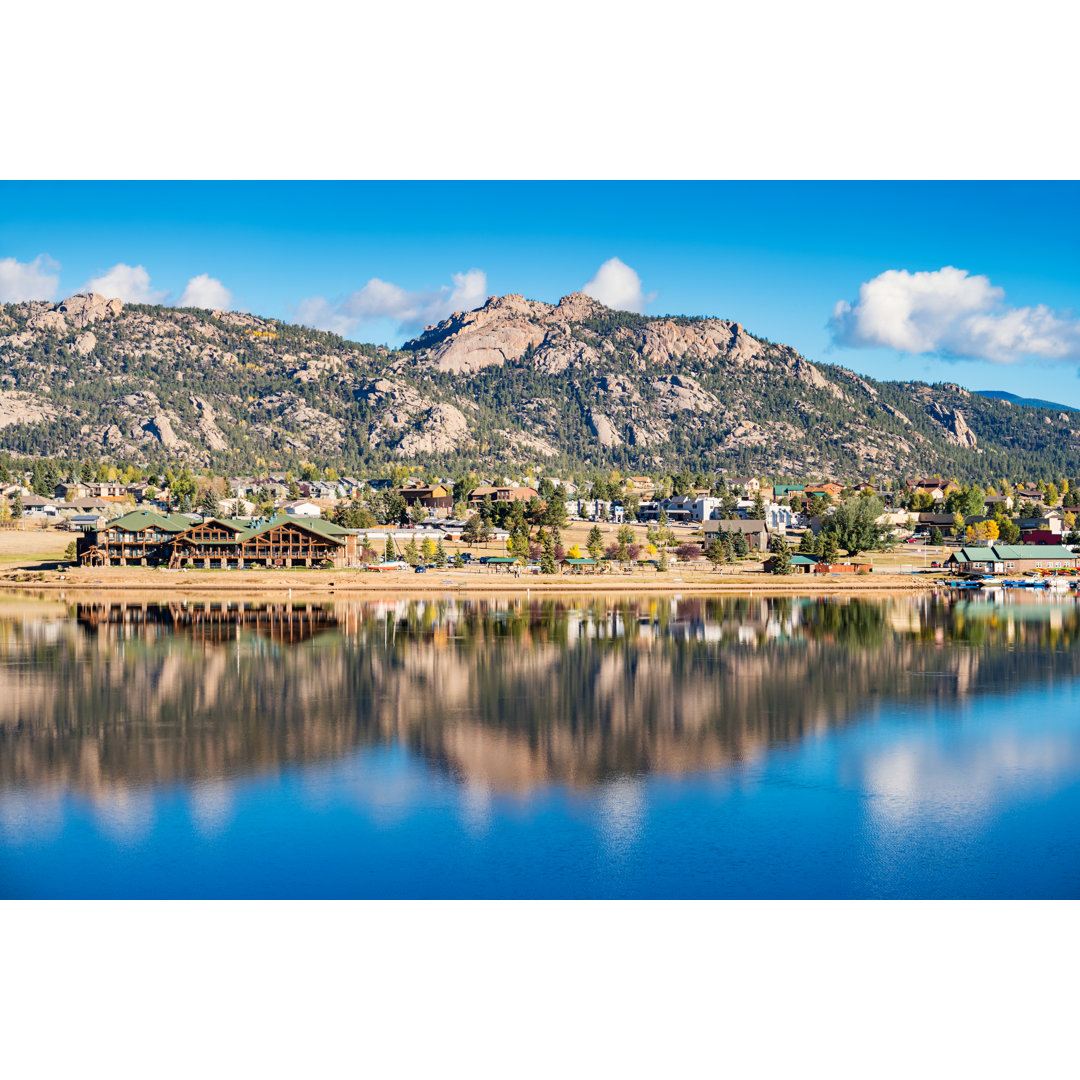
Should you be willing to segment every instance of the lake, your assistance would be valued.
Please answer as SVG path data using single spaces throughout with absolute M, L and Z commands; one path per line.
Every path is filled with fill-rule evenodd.
M 998 601 L 923 595 L 887 599 L 722 597 L 460 598 L 147 603 L 87 595 L 86 600 L 0 597 L 0 894 L 6 897 L 883 898 L 1077 897 L 1080 892 L 1080 613 L 1076 599 L 1027 593 Z

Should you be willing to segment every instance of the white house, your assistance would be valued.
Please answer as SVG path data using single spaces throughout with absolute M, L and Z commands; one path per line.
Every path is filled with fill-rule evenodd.
M 283 503 L 280 509 L 284 511 L 288 515 L 300 517 L 321 517 L 321 508 L 312 502 L 301 499 Z

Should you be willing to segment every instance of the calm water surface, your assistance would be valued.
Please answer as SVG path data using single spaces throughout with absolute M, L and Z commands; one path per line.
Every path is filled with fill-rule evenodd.
M 21 897 L 1073 897 L 1080 894 L 1080 624 L 1076 600 L 1029 596 L 997 603 L 924 597 L 883 600 L 643 598 L 354 601 L 140 604 L 98 597 L 85 603 L 0 598 L 0 896 Z

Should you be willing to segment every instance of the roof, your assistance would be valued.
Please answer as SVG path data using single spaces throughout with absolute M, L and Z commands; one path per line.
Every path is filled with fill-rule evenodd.
M 990 562 L 1001 561 L 1002 556 L 998 555 L 993 547 L 985 546 L 976 546 L 968 547 L 964 546 L 954 554 L 957 562 Z
M 1079 557 L 1072 550 L 1061 545 L 1024 545 L 995 545 L 994 549 L 1000 559 L 1006 560 L 1027 559 L 1066 559 L 1075 560 Z
M 710 527 L 709 532 L 714 525 L 718 532 L 743 533 L 755 533 L 767 531 L 767 523 L 762 519 L 733 519 L 729 520 L 711 519 L 704 523 Z
M 568 564 L 575 565 L 596 565 L 597 561 L 596 559 L 581 557 L 582 558 L 566 557 L 563 561 Z
M 145 510 L 129 512 L 106 523 L 106 529 L 117 527 L 129 532 L 137 532 L 149 528 L 157 528 L 163 531 L 181 533 L 192 527 L 193 523 L 191 519 L 183 515 L 173 514 L 167 515 Z

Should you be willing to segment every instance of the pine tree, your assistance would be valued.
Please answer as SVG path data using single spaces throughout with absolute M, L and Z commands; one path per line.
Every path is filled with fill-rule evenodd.
M 785 537 L 777 532 L 769 543 L 772 554 L 771 572 L 775 575 L 782 576 L 790 575 L 792 571 L 791 552 Z
M 200 499 L 199 506 L 205 517 L 215 517 L 220 513 L 219 502 L 212 486 L 208 486 L 204 491 Z
M 384 553 L 384 561 L 389 562 L 396 561 L 397 556 L 394 543 L 393 537 L 388 535 L 386 542 Z
M 594 525 L 587 536 L 586 545 L 590 557 L 594 559 L 599 559 L 603 553 L 603 539 L 601 531 L 599 527 Z
M 447 566 L 448 558 L 442 539 L 438 541 L 435 553 L 435 565 L 440 568 L 444 568 Z
M 543 549 L 540 561 L 540 569 L 542 574 L 556 574 L 558 571 L 555 555 L 555 547 L 553 539 L 549 532 L 544 538 Z

